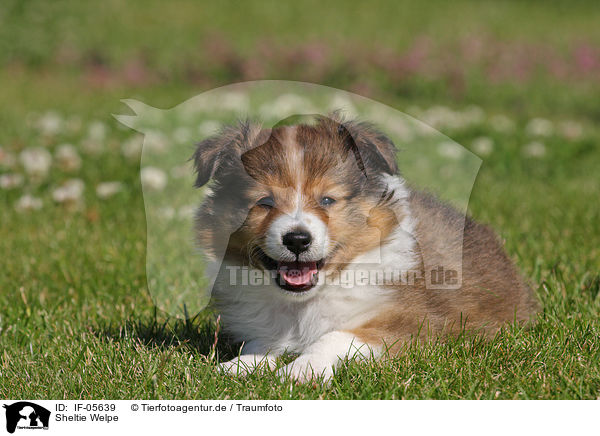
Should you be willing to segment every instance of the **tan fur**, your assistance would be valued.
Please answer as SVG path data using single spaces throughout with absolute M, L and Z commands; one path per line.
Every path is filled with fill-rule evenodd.
M 298 189 L 302 191 L 303 207 L 318 217 L 327 225 L 330 237 L 335 246 L 325 266 L 327 272 L 334 274 L 357 256 L 375 248 L 385 240 L 405 217 L 386 198 L 378 197 L 377 173 L 396 174 L 395 148 L 389 139 L 364 124 L 343 122 L 335 118 L 323 118 L 315 125 L 301 125 L 264 130 L 244 124 L 237 129 L 226 129 L 222 135 L 200 144 L 195 156 L 199 187 L 211 177 L 237 194 L 235 198 L 222 200 L 217 193 L 206 201 L 198 216 L 198 238 L 205 248 L 229 240 L 228 252 L 240 264 L 247 263 L 260 247 L 270 223 L 282 213 L 289 213 Z M 468 218 L 464 222 L 464 235 L 460 239 L 447 236 L 463 228 L 464 217 L 427 194 L 411 191 L 407 206 L 416 224 L 417 255 L 421 260 L 421 273 L 414 284 L 395 287 L 391 302 L 381 309 L 380 314 L 351 332 L 364 342 L 379 345 L 384 342 L 394 350 L 411 338 L 430 338 L 466 330 L 491 336 L 505 323 L 514 321 L 522 323 L 530 320 L 539 308 L 531 290 L 523 281 L 492 231 Z M 454 290 L 429 289 L 425 282 L 425 259 L 434 260 L 441 255 L 449 268 L 462 266 L 462 287 Z M 273 197 L 279 207 L 268 210 L 255 204 L 266 195 Z M 323 195 L 334 196 L 338 201 L 327 210 L 318 205 Z M 231 228 L 226 225 L 234 213 L 243 214 L 240 228 Z
M 453 334 L 461 332 L 481 333 L 489 337 L 496 333 L 503 324 L 514 321 L 520 323 L 531 321 L 539 306 L 531 290 L 520 277 L 514 266 L 504 252 L 500 243 L 491 229 L 475 222 L 467 217 L 464 228 L 464 240 L 462 248 L 462 287 L 456 290 L 428 290 L 423 279 L 417 280 L 414 286 L 398 287 L 395 301 L 378 316 L 352 332 L 361 340 L 373 344 L 384 342 L 392 351 L 397 350 L 401 343 L 409 339 L 431 339 L 443 334 Z M 446 246 L 444 235 L 451 231 L 453 222 L 464 219 L 456 211 L 440 203 L 433 196 L 413 191 L 409 203 L 417 224 L 416 232 L 420 256 L 441 250 L 455 250 L 459 247 Z

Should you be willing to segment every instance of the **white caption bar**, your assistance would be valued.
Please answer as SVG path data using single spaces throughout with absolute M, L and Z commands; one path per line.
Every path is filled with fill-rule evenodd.
M 550 434 L 586 434 L 595 427 L 598 405 L 596 401 L 354 401 L 278 401 L 210 400 L 190 401 L 148 400 L 92 401 L 0 400 L 5 407 L 0 412 L 0 434 L 31 435 L 87 435 L 126 434 L 161 435 L 192 431 L 196 434 L 218 434 L 244 430 L 242 434 L 336 434 L 370 434 L 393 431 L 399 434 L 459 434 L 463 435 Z M 33 430 L 45 430 L 40 434 Z

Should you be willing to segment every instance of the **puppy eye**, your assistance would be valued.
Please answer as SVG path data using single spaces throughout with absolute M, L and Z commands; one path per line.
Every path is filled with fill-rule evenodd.
M 320 202 L 320 205 L 324 207 L 330 206 L 331 205 L 336 202 L 336 200 L 330 197 L 323 197 Z
M 275 202 L 273 198 L 269 196 L 268 196 L 261 198 L 256 204 L 259 206 L 267 208 L 272 208 L 275 206 Z

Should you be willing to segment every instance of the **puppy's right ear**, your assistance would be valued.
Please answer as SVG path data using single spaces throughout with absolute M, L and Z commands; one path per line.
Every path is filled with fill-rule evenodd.
M 193 156 L 194 166 L 197 176 L 195 183 L 195 187 L 199 188 L 206 184 L 213 176 L 218 166 L 226 144 L 222 136 L 213 136 L 199 143 L 197 146 Z
M 232 164 L 242 145 L 249 129 L 249 123 L 240 123 L 235 127 L 229 126 L 224 128 L 217 134 L 204 140 L 197 145 L 196 150 L 192 158 L 197 176 L 195 186 L 200 187 L 206 184 L 216 173 L 220 168 Z
M 222 173 L 239 169 L 240 157 L 243 151 L 247 149 L 260 132 L 260 126 L 256 125 L 252 125 L 249 121 L 243 121 L 234 126 L 225 127 L 220 133 L 205 140 L 199 143 L 193 156 L 194 165 L 197 175 L 195 186 L 200 187 L 206 184 L 210 179 L 215 177 Z

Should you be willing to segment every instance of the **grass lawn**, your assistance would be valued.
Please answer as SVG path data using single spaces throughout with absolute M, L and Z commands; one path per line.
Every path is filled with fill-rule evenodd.
M 1 15 L 12 27 L 0 26 L 3 38 L 11 30 L 12 46 L 0 60 L 0 177 L 8 175 L 0 191 L 0 398 L 30 398 L 317 399 L 600 399 L 600 127 L 599 83 L 593 81 L 561 82 L 543 77 L 519 84 L 489 82 L 475 70 L 466 73 L 467 85 L 459 94 L 453 93 L 444 79 L 409 79 L 411 93 L 380 78 L 372 79 L 381 86 L 373 94 L 396 108 L 418 116 L 441 104 L 459 113 L 476 104 L 482 110 L 479 120 L 461 128 L 442 122 L 437 128 L 484 159 L 469 202 L 470 215 L 496 229 L 522 273 L 532 285 L 543 307 L 535 326 L 526 332 L 510 326 L 493 340 L 459 339 L 433 345 L 408 347 L 403 353 L 387 362 L 343 365 L 329 386 L 285 384 L 269 373 L 238 379 L 216 373 L 216 360 L 231 358 L 237 351 L 220 337 L 215 346 L 215 315 L 204 311 L 186 320 L 170 317 L 156 309 L 147 288 L 145 267 L 146 221 L 139 177 L 140 159 L 127 157 L 127 145 L 135 142 L 136 133 L 119 125 L 110 114 L 127 112 L 118 100 L 133 97 L 159 107 L 170 107 L 228 80 L 220 75 L 212 83 L 185 79 L 185 66 L 175 65 L 173 75 L 158 75 L 156 80 L 134 83 L 120 76 L 98 87 L 87 57 L 105 58 L 109 69 L 116 69 L 131 56 L 149 52 L 148 71 L 174 61 L 178 49 L 189 55 L 212 26 L 230 37 L 235 48 L 246 54 L 260 38 L 230 15 L 236 8 L 231 4 L 199 14 L 200 30 L 194 27 L 188 3 L 172 9 L 170 24 L 159 24 L 160 4 L 138 2 L 126 10 L 115 1 L 90 22 L 91 6 L 58 2 L 56 12 L 24 8 L 10 2 Z M 561 44 L 585 38 L 598 45 L 597 10 L 591 3 L 567 9 L 502 2 L 488 9 L 458 2 L 464 32 L 482 30 L 504 41 L 541 41 L 564 48 Z M 273 38 L 283 31 L 286 43 L 303 34 L 301 23 L 308 23 L 310 37 L 335 44 L 352 34 L 351 13 L 328 6 L 311 27 L 309 10 L 268 8 L 266 34 Z M 460 37 L 439 10 L 404 7 L 401 21 L 409 24 L 430 16 L 434 42 Z M 375 41 L 398 50 L 407 45 L 415 25 L 374 33 Z M 53 158 L 47 174 L 35 175 L 23 162 L 23 150 L 45 149 Z M 84 190 L 75 205 L 57 201 L 56 189 L 72 178 L 81 182 Z M 72 144 L 82 162 L 73 169 L 56 154 L 64 143 Z M 366 41 L 378 18 L 365 12 L 364 19 L 356 27 L 356 39 Z M 96 190 L 99 183 L 119 181 L 117 192 L 105 199 Z M 344 23 L 339 33 L 322 31 L 331 16 Z M 536 22 L 526 31 L 520 26 L 529 12 Z M 139 37 L 131 32 L 136 19 L 144 19 Z M 347 84 L 331 75 L 326 83 L 342 88 Z M 43 23 L 30 35 L 22 30 L 34 22 Z M 22 199 L 26 194 L 41 201 L 40 208 Z M 120 19 L 111 22 L 105 11 L 114 9 Z M 384 22 L 392 29 L 391 10 Z M 176 27 L 171 44 L 165 38 Z M 43 38 L 42 31 L 61 38 Z M 64 62 L 48 54 L 63 54 Z M 545 40 L 547 29 L 557 30 Z

